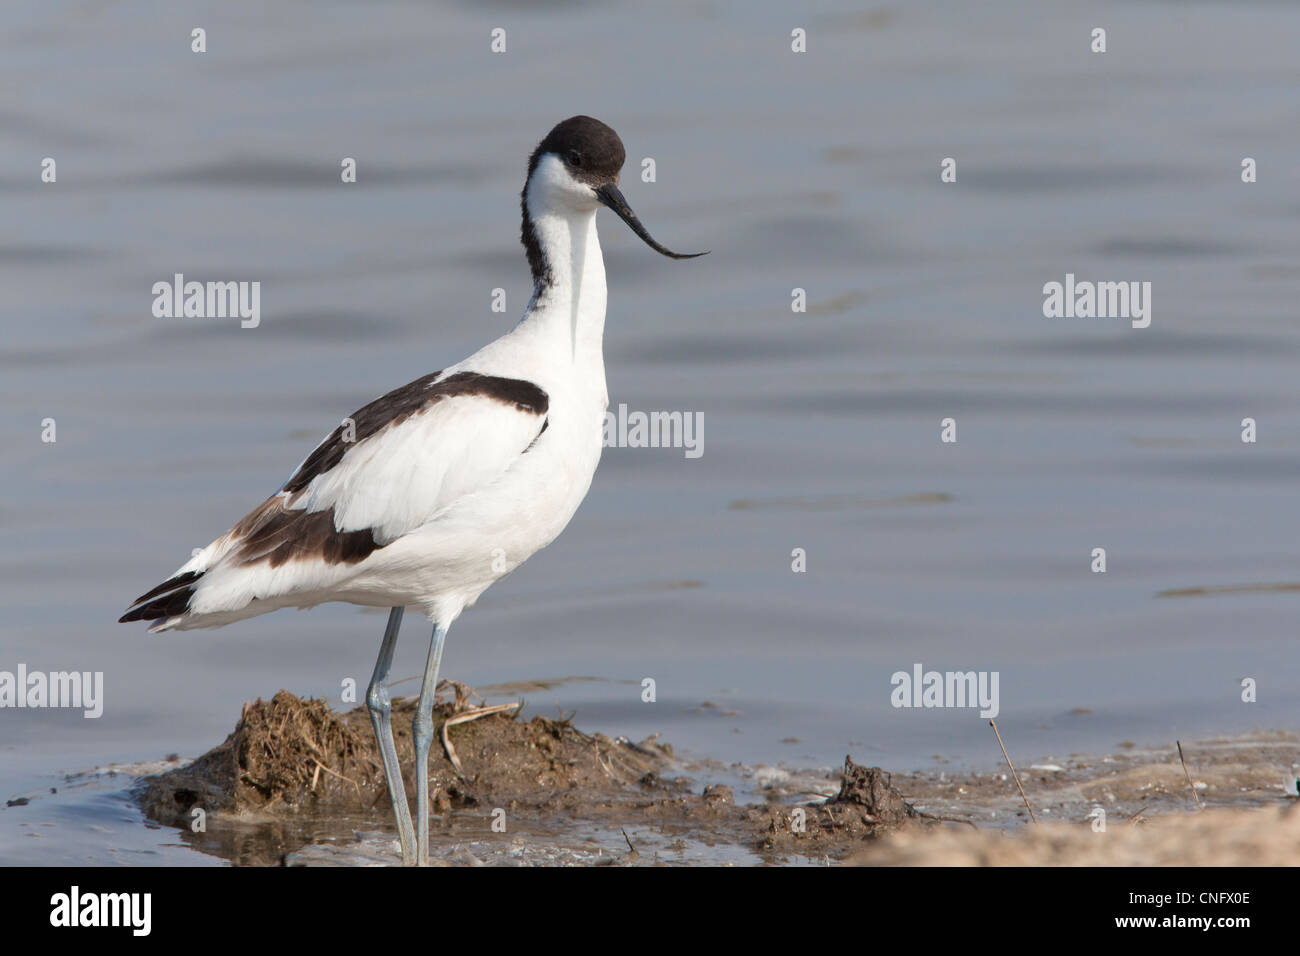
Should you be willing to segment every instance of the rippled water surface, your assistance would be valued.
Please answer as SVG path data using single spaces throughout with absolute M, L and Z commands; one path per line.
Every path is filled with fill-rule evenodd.
M 897 769 L 1000 760 L 987 723 L 970 710 L 893 709 L 889 675 L 913 667 L 999 671 L 1002 737 L 1024 758 L 1295 724 L 1300 682 L 1294 587 L 1300 579 L 1294 490 L 1300 467 L 1298 288 L 1300 8 L 1278 3 L 823 3 L 793 12 L 781 3 L 571 4 L 545 16 L 524 4 L 10 2 L 0 16 L 0 322 L 2 329 L 0 669 L 104 671 L 105 712 L 97 721 L 66 711 L 0 710 L 2 795 L 36 797 L 0 812 L 0 857 L 25 861 L 208 862 L 148 830 L 99 782 L 53 799 L 66 771 L 206 750 L 230 731 L 243 701 L 284 688 L 337 700 L 342 680 L 367 680 L 384 618 L 343 605 L 264 616 L 224 630 L 156 636 L 114 622 L 126 605 L 272 491 L 338 419 L 382 392 L 459 359 L 511 326 L 530 292 L 518 234 L 518 195 L 528 151 L 557 119 L 585 111 L 615 126 L 629 150 L 624 192 L 652 232 L 669 247 L 713 250 L 707 259 L 676 263 L 655 256 L 608 213 L 600 217 L 610 290 L 606 351 L 611 402 L 703 414 L 703 456 L 667 449 L 608 449 L 586 502 L 562 538 L 483 598 L 451 631 L 443 673 L 473 685 L 582 675 L 526 694 L 531 711 L 575 711 L 582 727 L 637 738 L 659 731 L 680 749 L 729 761 L 823 767 L 853 758 Z M 151 285 L 173 276 L 262 282 L 262 324 L 153 318 Z M 1043 317 L 1042 285 L 1065 278 L 1152 282 L 1152 323 Z M 395 671 L 415 676 L 427 647 L 423 625 L 409 615 Z M 1088 33 L 1105 25 L 1110 52 L 1089 53 Z M 343 156 L 358 159 L 358 184 L 339 184 Z M 189 52 L 192 27 L 207 29 L 208 53 Z M 939 442 L 940 419 L 957 420 L 957 444 Z M 39 182 L 41 158 L 57 160 L 57 184 Z M 957 159 L 957 183 L 939 183 L 942 158 Z M 792 28 L 808 30 L 808 53 L 790 52 Z M 507 53 L 489 52 L 491 28 L 506 29 Z M 1258 679 L 1258 703 L 1240 702 L 1244 677 Z M 1259 182 L 1240 182 L 1245 156 L 1257 159 Z M 1240 442 L 1244 417 L 1258 421 L 1258 443 Z M 1088 570 L 1096 547 L 1108 550 L 1107 574 Z M 807 313 L 791 312 L 793 288 L 807 290 Z M 657 182 L 637 177 L 643 157 L 655 159 Z M 791 572 L 794 548 L 807 549 L 807 573 Z M 507 315 L 490 310 L 496 287 L 506 289 Z M 640 700 L 645 677 L 656 680 L 657 702 Z M 40 441 L 45 418 L 57 422 L 57 442 Z

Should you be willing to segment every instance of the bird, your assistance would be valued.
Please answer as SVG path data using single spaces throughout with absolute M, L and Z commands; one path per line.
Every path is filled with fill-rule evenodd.
M 618 187 L 626 149 L 613 128 L 589 116 L 578 114 L 555 125 L 530 153 L 521 199 L 521 239 L 533 280 L 532 296 L 514 328 L 455 365 L 429 373 L 374 400 L 341 421 L 306 457 L 279 489 L 157 586 L 135 599 L 119 622 L 147 622 L 151 632 L 217 627 L 287 607 L 306 608 L 333 601 L 391 609 L 365 698 L 397 824 L 403 866 L 429 864 L 428 758 L 433 734 L 432 712 L 445 640 L 450 626 L 487 588 L 558 537 L 585 498 L 602 453 L 604 414 L 609 403 L 602 350 L 608 292 L 595 215 L 602 206 L 616 213 L 651 249 L 675 260 L 708 254 L 672 252 L 650 236 Z M 416 817 L 413 825 L 393 739 L 388 679 L 403 614 L 408 607 L 421 611 L 433 627 L 412 726 L 416 759 Z

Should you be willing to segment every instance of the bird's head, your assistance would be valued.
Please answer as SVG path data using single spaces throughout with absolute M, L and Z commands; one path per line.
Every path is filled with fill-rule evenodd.
M 667 249 L 652 238 L 628 204 L 618 187 L 620 173 L 625 160 L 625 151 L 622 141 L 612 128 L 592 117 L 579 115 L 565 120 L 556 125 L 538 145 L 530 157 L 527 177 L 522 198 L 526 233 L 530 216 L 542 210 L 590 212 L 603 205 L 615 212 L 644 242 L 657 252 L 674 259 L 693 258 L 707 253 L 680 254 Z

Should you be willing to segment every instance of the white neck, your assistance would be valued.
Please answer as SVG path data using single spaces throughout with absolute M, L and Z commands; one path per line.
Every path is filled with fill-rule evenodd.
M 562 194 L 558 199 L 552 185 L 557 174 L 566 176 L 555 157 L 545 156 L 530 179 L 524 202 L 542 257 L 544 269 L 535 279 L 534 293 L 519 327 L 528 327 L 554 347 L 563 347 L 575 362 L 601 360 L 607 293 L 603 259 L 596 229 L 596 202 L 586 209 Z

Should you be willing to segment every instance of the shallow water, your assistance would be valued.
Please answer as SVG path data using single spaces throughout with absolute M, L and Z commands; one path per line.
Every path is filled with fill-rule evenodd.
M 383 391 L 456 360 L 510 326 L 529 295 L 516 218 L 525 155 L 555 120 L 582 110 L 609 121 L 628 144 L 627 198 L 661 242 L 713 254 L 685 264 L 655 257 L 616 221 L 601 219 L 611 294 L 606 349 L 611 403 L 703 414 L 704 455 L 688 460 L 679 449 L 609 449 L 584 506 L 560 540 L 494 589 L 452 629 L 443 673 L 477 686 L 535 678 L 594 676 L 525 692 L 531 711 L 576 711 L 581 727 L 638 739 L 656 731 L 681 750 L 729 761 L 833 767 L 844 757 L 901 770 L 946 762 L 987 767 L 1001 759 L 986 723 L 971 710 L 891 708 L 890 674 L 913 667 L 1000 672 L 1000 729 L 1012 752 L 1031 757 L 1267 727 L 1294 727 L 1300 684 L 1294 590 L 1181 591 L 1300 582 L 1293 486 L 1299 470 L 1295 235 L 1300 220 L 1294 43 L 1300 9 L 1273 3 L 1034 4 L 824 5 L 793 15 L 781 4 L 575 5 L 541 16 L 521 4 L 303 3 L 173 10 L 133 1 L 54 6 L 19 0 L 6 6 L 0 44 L 2 329 L 0 669 L 104 671 L 105 713 L 0 709 L 0 780 L 8 798 L 61 785 L 64 771 L 206 750 L 231 730 L 243 701 L 285 688 L 338 701 L 342 681 L 367 679 L 384 618 L 343 605 L 270 615 L 223 630 L 156 637 L 113 623 L 124 607 L 264 497 L 341 417 Z M 118 828 L 110 850 L 146 848 L 167 862 L 212 862 L 125 818 L 121 802 L 90 802 L 39 840 L 18 830 L 42 819 L 39 801 L 0 812 L 0 860 L 36 863 L 85 859 L 100 824 Z M 190 278 L 262 282 L 262 322 L 153 319 L 151 285 L 180 271 Z M 1041 286 L 1065 278 L 1152 281 L 1153 322 L 1043 318 Z M 419 673 L 427 635 L 408 617 L 396 672 Z M 1091 26 L 1109 29 L 1110 53 L 1088 53 Z M 359 183 L 338 184 L 340 157 L 358 158 Z M 958 183 L 938 183 L 939 160 L 957 158 Z M 1239 182 L 1241 157 L 1258 159 L 1260 182 Z M 794 26 L 809 30 L 809 53 L 788 52 Z M 58 184 L 38 182 L 43 156 L 57 159 Z M 193 26 L 208 29 L 208 53 L 188 51 Z M 939 443 L 939 420 L 957 419 L 958 443 Z M 507 54 L 489 53 L 489 30 L 507 29 Z M 1108 549 L 1108 573 L 1089 573 L 1092 548 Z M 1246 416 L 1259 420 L 1258 444 L 1238 440 Z M 1243 677 L 1259 680 L 1258 703 L 1240 702 Z M 657 183 L 635 176 L 644 156 L 657 160 Z M 791 313 L 792 288 L 807 289 L 808 313 Z M 807 549 L 808 572 L 791 573 L 791 549 Z M 507 290 L 507 315 L 489 310 L 496 287 Z M 39 440 L 44 418 L 57 420 L 57 443 Z M 656 680 L 657 703 L 641 702 L 644 678 Z

